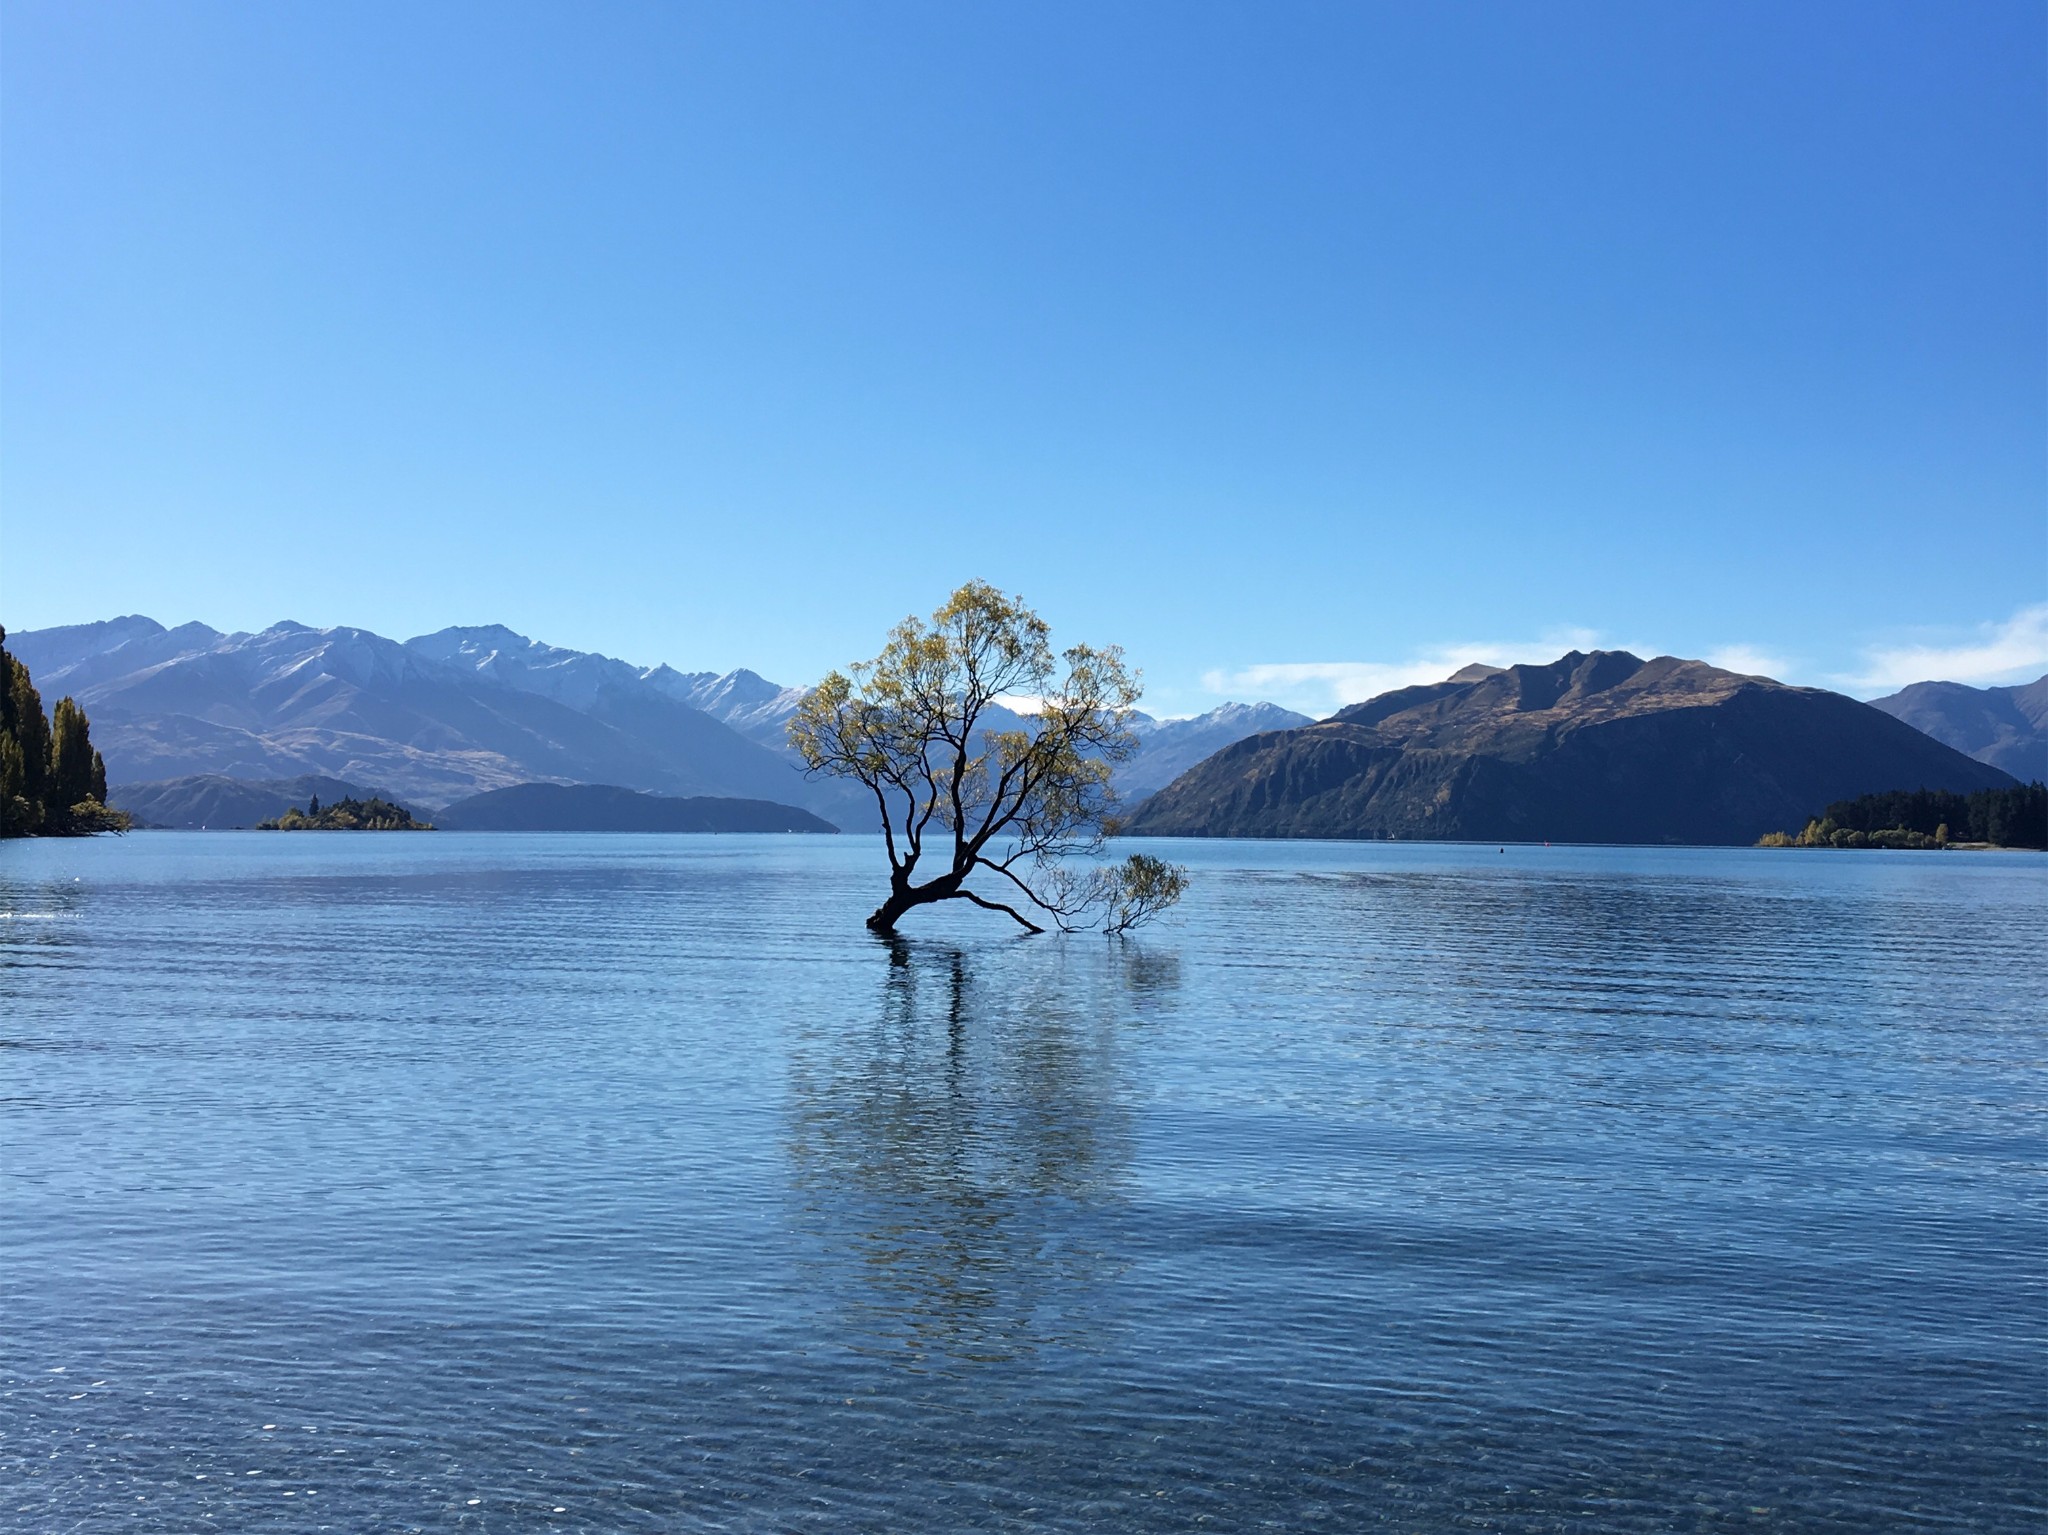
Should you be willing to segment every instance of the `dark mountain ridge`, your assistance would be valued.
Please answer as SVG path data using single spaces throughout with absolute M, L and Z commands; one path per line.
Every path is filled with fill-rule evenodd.
M 1133 835 L 1170 835 L 1743 844 L 1785 824 L 1799 824 L 1820 805 L 1881 789 L 1929 787 L 1964 791 L 2010 784 L 2012 779 L 1853 699 L 1666 656 L 1646 662 L 1626 652 L 1574 652 L 1548 665 L 1521 665 L 1383 694 L 1306 728 L 1257 735 L 1224 748 L 1138 807 L 1127 828 Z

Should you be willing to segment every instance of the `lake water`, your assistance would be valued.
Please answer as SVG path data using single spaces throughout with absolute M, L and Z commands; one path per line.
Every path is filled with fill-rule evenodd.
M 2039 1531 L 2048 1515 L 2042 1420 L 2048 1408 L 2048 1087 L 2043 1071 L 2048 859 L 2003 855 L 1226 843 L 1169 845 L 1197 880 L 1182 910 L 1135 942 L 1017 937 L 992 913 L 921 914 L 894 947 L 866 935 L 880 848 L 862 838 L 142 834 L 124 840 L 0 845 L 0 1528 L 13 1530 L 662 1531 Z

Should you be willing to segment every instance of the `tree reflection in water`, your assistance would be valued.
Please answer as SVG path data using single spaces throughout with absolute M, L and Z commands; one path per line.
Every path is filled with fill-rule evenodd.
M 924 1360 L 1013 1358 L 1047 1346 L 1086 1347 L 1107 1321 L 1107 1290 L 1120 1268 L 1113 1231 L 1127 1195 L 1132 1156 L 1132 1108 L 1117 1036 L 1125 1019 L 1149 1013 L 1177 984 L 1177 963 L 1127 944 L 1031 945 L 1024 960 L 889 938 L 874 1024 L 860 1030 L 809 1022 L 793 1050 L 790 1142 L 799 1225 L 816 1241 L 820 1284 L 867 1345 Z

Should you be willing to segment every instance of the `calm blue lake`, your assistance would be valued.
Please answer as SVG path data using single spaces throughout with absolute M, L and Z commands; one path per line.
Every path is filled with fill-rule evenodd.
M 1019 937 L 991 913 L 927 916 L 895 947 L 865 933 L 881 856 L 867 839 L 223 834 L 0 845 L 0 1527 L 12 1530 L 661 1531 L 2038 1531 L 2048 1516 L 2048 1076 L 2043 1076 L 2048 862 L 2039 856 L 1240 843 L 1167 845 L 1197 876 L 1184 909 L 1134 942 Z

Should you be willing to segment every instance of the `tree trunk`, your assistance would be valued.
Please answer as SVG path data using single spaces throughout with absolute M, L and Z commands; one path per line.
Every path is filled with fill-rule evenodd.
M 959 877 L 948 877 L 920 887 L 895 890 L 885 902 L 867 919 L 866 926 L 879 936 L 894 937 L 897 921 L 908 911 L 918 906 L 956 898 L 965 899 L 978 906 L 1009 915 L 1033 935 L 1045 930 L 1012 906 L 989 900 L 963 888 Z
M 959 894 L 963 876 L 961 871 L 937 877 L 922 886 L 913 886 L 903 877 L 894 878 L 890 895 L 867 920 L 866 927 L 880 935 L 894 934 L 896 923 L 905 913 L 918 906 L 952 898 Z
M 897 920 L 919 902 L 905 892 L 893 892 L 870 916 L 866 921 L 867 928 L 878 934 L 887 935 L 894 934 Z

